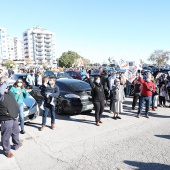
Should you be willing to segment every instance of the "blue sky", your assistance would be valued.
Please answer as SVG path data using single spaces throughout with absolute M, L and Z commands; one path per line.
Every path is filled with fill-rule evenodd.
M 116 60 L 123 59 L 130 61 L 141 59 L 146 61 L 149 56 L 156 49 L 170 50 L 170 24 L 169 20 L 170 16 L 170 0 L 31 0 L 27 1 L 17 0 L 6 0 L 0 2 L 0 26 L 6 28 L 9 35 L 22 38 L 22 33 L 27 29 L 33 27 L 40 26 L 51 31 L 55 32 L 57 45 L 57 57 L 60 57 L 62 53 L 71 50 L 76 52 L 85 58 L 87 58 L 95 62 L 101 62 L 99 63 L 107 62 L 109 57 L 115 58 Z

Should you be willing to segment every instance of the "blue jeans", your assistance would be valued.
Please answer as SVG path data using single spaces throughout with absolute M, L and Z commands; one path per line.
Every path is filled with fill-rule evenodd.
M 51 125 L 54 124 L 55 124 L 55 106 L 52 106 L 52 105 L 48 107 L 46 106 L 45 105 L 44 110 L 42 120 L 42 125 L 46 125 L 46 119 L 48 115 L 49 112 L 51 112 Z
M 18 104 L 19 108 L 19 116 L 20 122 L 21 130 L 24 130 L 24 107 L 23 103 L 19 103 L 21 104 Z
M 147 97 L 142 95 L 140 97 L 139 105 L 138 114 L 140 115 L 142 111 L 144 105 L 145 103 L 145 114 L 147 117 L 149 109 L 150 105 L 151 99 L 152 96 Z
M 127 84 L 126 87 L 126 96 L 129 96 L 130 94 L 131 84 Z

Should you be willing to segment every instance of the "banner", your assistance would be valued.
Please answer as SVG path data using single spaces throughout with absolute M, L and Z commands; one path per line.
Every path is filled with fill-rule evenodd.
M 127 62 L 122 59 L 118 61 L 118 66 L 119 64 L 120 69 L 129 69 L 129 67 L 127 63 Z

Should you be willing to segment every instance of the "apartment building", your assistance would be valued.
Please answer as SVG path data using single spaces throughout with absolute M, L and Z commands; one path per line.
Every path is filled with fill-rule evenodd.
M 37 26 L 37 27 L 26 30 L 23 34 L 24 53 L 24 57 L 26 58 L 30 58 L 33 61 L 38 64 L 41 64 L 46 62 L 53 63 L 56 59 L 56 43 L 55 34 L 52 32 L 42 28 L 42 27 Z
M 4 62 L 3 61 L 8 59 L 8 49 L 7 44 L 6 29 L 1 27 L 0 28 L 0 63 Z
M 7 60 L 20 60 L 24 59 L 23 48 L 23 42 L 20 40 L 18 38 L 7 35 L 6 30 L 5 28 L 0 27 L 0 63 L 5 62 Z
M 8 57 L 9 60 L 14 60 L 15 59 L 14 46 L 14 37 L 7 35 L 6 37 L 7 41 L 7 45 Z
M 23 41 L 19 39 L 16 37 L 14 37 L 14 51 L 15 59 L 18 60 L 24 60 L 24 52 Z

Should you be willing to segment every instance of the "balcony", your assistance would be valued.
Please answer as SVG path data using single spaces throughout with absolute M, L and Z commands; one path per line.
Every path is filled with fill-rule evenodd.
M 51 43 L 53 41 L 50 39 L 44 39 L 44 42 L 47 43 Z
M 49 61 L 50 60 L 52 60 L 52 57 L 46 57 L 45 59 Z
M 43 38 L 48 39 L 49 39 L 53 36 L 51 35 L 47 35 Z
M 37 56 L 36 59 L 42 61 L 44 58 L 40 56 Z
M 42 56 L 44 54 L 40 52 L 35 54 L 38 56 Z
M 42 40 L 41 39 L 37 39 L 36 42 L 38 43 L 42 43 Z
M 46 48 L 50 48 L 52 46 L 50 44 L 46 44 L 45 46 Z
M 49 52 L 48 52 L 44 55 L 49 56 L 53 55 Z
M 42 47 L 44 45 L 41 43 L 37 43 L 36 46 L 38 47 Z
M 36 51 L 41 52 L 44 50 L 40 48 L 37 48 Z
M 42 35 L 37 35 L 36 38 L 41 39 L 42 37 Z
M 51 52 L 51 49 L 45 49 L 46 52 Z

